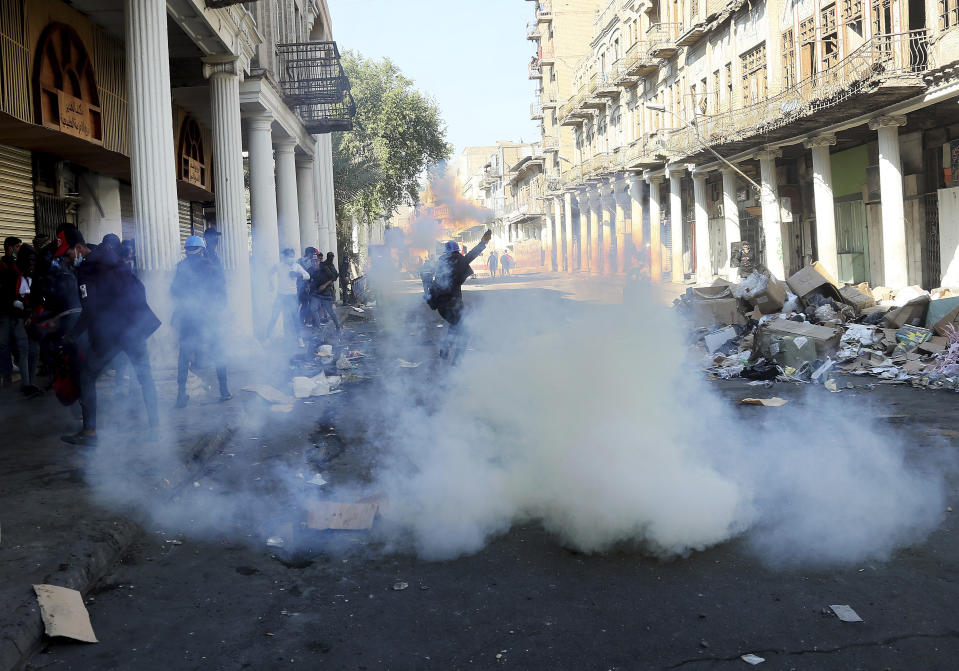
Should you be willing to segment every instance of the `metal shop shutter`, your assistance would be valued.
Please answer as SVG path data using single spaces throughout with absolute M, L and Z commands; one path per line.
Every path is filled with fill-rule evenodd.
M 30 151 L 12 147 L 0 145 L 0 239 L 14 235 L 30 245 L 35 234 L 34 213 L 34 198 L 32 174 L 32 160 Z
M 131 240 L 135 239 L 135 213 L 131 185 L 121 182 L 119 186 L 121 223 L 123 240 Z
M 187 237 L 192 236 L 192 209 L 190 201 L 178 200 L 178 212 L 180 247 L 181 252 Z

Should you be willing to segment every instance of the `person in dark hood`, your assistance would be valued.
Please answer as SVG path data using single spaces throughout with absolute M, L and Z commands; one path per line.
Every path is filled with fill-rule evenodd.
M 334 266 L 334 256 L 331 251 L 311 275 L 310 290 L 310 304 L 315 326 L 319 326 L 321 320 L 324 315 L 332 321 L 337 331 L 342 330 L 333 308 L 334 296 L 334 284 L 338 277 L 338 273 Z
M 203 233 L 203 238 L 206 246 L 204 256 L 215 265 L 222 270 L 222 263 L 218 254 L 218 246 L 222 235 L 215 226 L 209 226 Z
M 429 306 L 437 310 L 449 326 L 446 341 L 440 351 L 440 356 L 445 359 L 449 357 L 451 349 L 456 346 L 456 357 L 460 354 L 464 345 L 461 332 L 461 323 L 464 306 L 461 286 L 474 273 L 469 264 L 484 251 L 492 236 L 492 232 L 488 230 L 477 245 L 465 256 L 460 253 L 458 244 L 452 240 L 446 243 L 443 254 L 437 259 L 434 270 L 434 275 L 430 288 Z
M 765 268 L 759 261 L 757 255 L 748 241 L 743 241 L 740 246 L 738 252 L 734 251 L 732 257 L 732 265 L 738 268 L 739 277 L 744 279 L 757 270 L 764 274 L 768 274 Z
M 186 393 L 186 384 L 190 366 L 197 367 L 201 353 L 207 348 L 215 364 L 221 401 L 231 400 L 232 396 L 228 389 L 226 365 L 222 344 L 217 336 L 224 315 L 226 304 L 226 294 L 225 279 L 221 270 L 204 255 L 205 239 L 195 235 L 187 238 L 185 245 L 186 258 L 178 263 L 171 289 L 171 293 L 176 306 L 172 317 L 179 334 L 179 349 L 177 383 L 179 388 L 175 408 L 185 408 L 190 398 Z
M 27 358 L 28 345 L 23 318 L 23 306 L 20 300 L 21 272 L 17 262 L 17 254 L 23 242 L 18 238 L 11 235 L 5 239 L 3 245 L 4 254 L 0 260 L 0 387 L 7 387 L 12 383 L 13 365 L 12 358 L 15 349 L 17 357 L 17 364 L 21 371 L 28 367 Z
M 125 352 L 134 366 L 140 383 L 151 429 L 156 429 L 159 424 L 156 391 L 147 350 L 147 339 L 160 325 L 160 321 L 148 305 L 144 286 L 132 273 L 129 266 L 107 245 L 92 251 L 81 239 L 64 253 L 76 265 L 78 289 L 82 310 L 80 318 L 68 336 L 72 341 L 81 336 L 85 337 L 84 358 L 79 371 L 80 391 L 83 425 L 79 433 L 61 437 L 66 442 L 78 445 L 88 445 L 97 443 L 97 400 L 96 381 L 104 367 L 121 351 Z

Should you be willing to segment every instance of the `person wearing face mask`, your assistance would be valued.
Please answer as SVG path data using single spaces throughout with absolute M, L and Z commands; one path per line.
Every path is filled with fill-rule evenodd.
M 97 401 L 96 380 L 104 368 L 121 351 L 126 353 L 133 365 L 140 383 L 152 436 L 159 423 L 155 383 L 152 376 L 146 339 L 160 326 L 160 321 L 147 304 L 144 286 L 110 246 L 103 246 L 91 251 L 77 231 L 72 237 L 73 244 L 63 253 L 76 264 L 78 290 L 82 311 L 79 319 L 69 334 L 70 340 L 85 335 L 86 343 L 85 358 L 79 370 L 80 399 L 83 418 L 82 429 L 76 434 L 61 437 L 66 442 L 78 445 L 91 445 L 97 443 Z
M 282 251 L 280 262 L 274 267 L 271 276 L 271 283 L 275 283 L 276 295 L 272 313 L 263 337 L 264 341 L 268 339 L 274 327 L 282 314 L 284 321 L 284 332 L 288 340 L 296 339 L 300 347 L 304 346 L 303 340 L 300 336 L 300 326 L 298 292 L 301 283 L 310 282 L 310 275 L 296 259 L 296 252 L 291 247 Z

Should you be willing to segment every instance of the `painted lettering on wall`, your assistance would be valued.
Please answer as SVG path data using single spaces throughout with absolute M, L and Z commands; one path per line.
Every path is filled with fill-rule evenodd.
M 90 124 L 89 109 L 88 104 L 81 100 L 63 92 L 58 92 L 60 125 L 62 132 L 86 139 L 92 139 L 92 129 Z

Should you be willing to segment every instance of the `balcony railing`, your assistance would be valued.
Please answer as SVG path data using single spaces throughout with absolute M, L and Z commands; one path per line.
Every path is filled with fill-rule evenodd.
M 883 83 L 895 83 L 900 80 L 906 87 L 923 85 L 918 76 L 930 67 L 926 30 L 874 36 L 860 47 L 832 66 L 810 76 L 776 95 L 755 103 L 696 118 L 697 127 L 703 139 L 710 144 L 719 144 L 759 134 L 765 134 L 837 105 L 858 94 L 864 93 Z M 690 154 L 701 150 L 702 144 L 690 127 L 671 134 L 666 144 L 666 151 L 673 155 Z
M 309 133 L 316 134 L 352 130 L 356 107 L 350 92 L 350 84 L 341 65 L 339 52 L 335 42 L 307 42 L 303 43 L 278 44 L 276 48 L 279 65 L 280 84 L 287 104 L 296 111 Z
M 648 52 L 650 56 L 658 58 L 668 58 L 676 54 L 678 50 L 676 43 L 679 36 L 682 32 L 682 24 L 673 22 L 659 22 L 651 25 L 647 31 L 647 41 L 649 44 L 649 48 Z
M 559 137 L 555 135 L 544 135 L 542 138 L 542 147 L 544 152 L 553 152 L 559 150 Z
M 530 107 L 530 115 L 531 119 L 543 119 L 543 111 L 541 103 L 532 103 Z
M 527 26 L 527 39 L 536 41 L 540 40 L 542 35 L 538 26 L 536 23 L 528 23 Z
M 539 60 L 535 58 L 530 61 L 529 66 L 529 79 L 541 79 L 543 76 Z
M 536 16 L 538 21 L 547 21 L 552 20 L 553 17 L 552 0 L 541 0 L 537 3 Z

